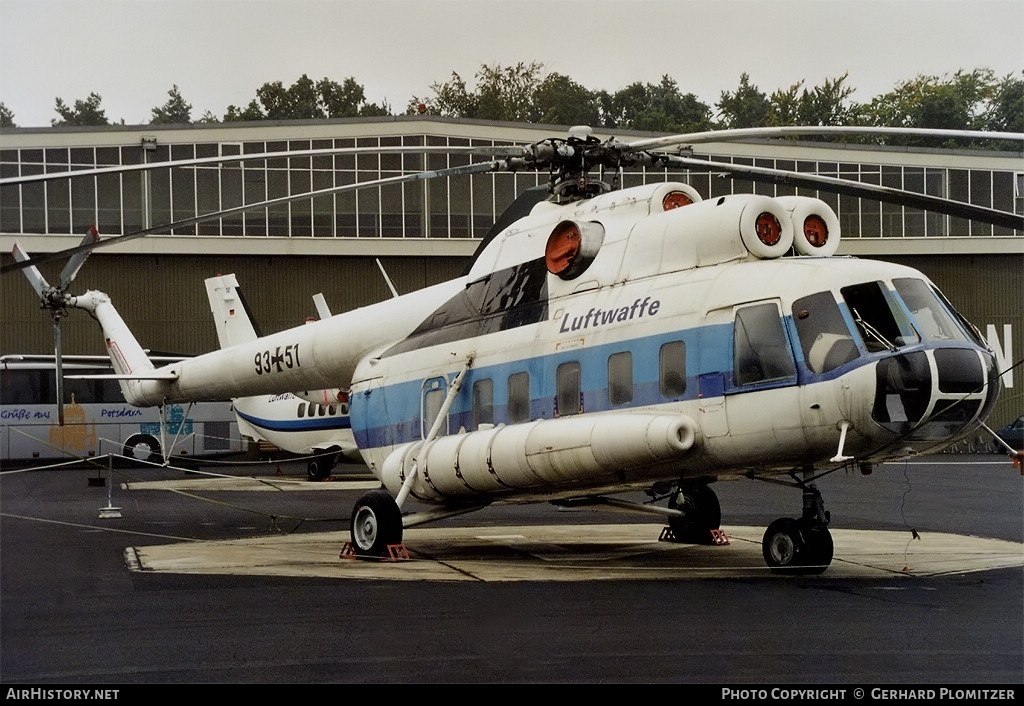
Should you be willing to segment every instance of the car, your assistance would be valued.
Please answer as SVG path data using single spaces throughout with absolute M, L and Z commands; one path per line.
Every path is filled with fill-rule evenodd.
M 994 432 L 1000 439 L 1015 450 L 1019 451 L 1024 449 L 1024 414 L 1013 422 Z M 1003 453 L 1007 451 L 1006 447 L 997 441 L 993 441 L 993 449 L 999 453 Z

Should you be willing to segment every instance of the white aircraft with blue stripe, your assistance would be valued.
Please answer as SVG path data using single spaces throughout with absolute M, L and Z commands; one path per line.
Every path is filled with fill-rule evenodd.
M 243 397 L 232 400 L 241 433 L 256 440 L 267 442 L 287 452 L 310 457 L 307 468 L 308 479 L 315 481 L 326 480 L 341 457 L 361 461 L 353 436 L 349 419 L 347 395 L 341 390 L 321 390 Z M 207 278 L 205 284 L 221 347 L 225 347 L 256 340 L 259 336 L 235 274 Z M 326 305 L 318 302 L 321 312 Z
M 657 150 L 709 140 L 829 133 L 830 128 L 787 128 L 665 137 L 626 143 L 595 138 L 587 128 L 574 128 L 570 135 L 512 149 L 512 156 L 455 168 L 386 179 L 388 183 L 481 171 L 549 170 L 550 187 L 525 191 L 491 229 L 463 277 L 264 337 L 245 332 L 230 347 L 158 368 L 149 365 L 127 327 L 90 296 L 60 299 L 92 309 L 103 326 L 126 398 L 134 404 L 279 395 L 308 389 L 347 395 L 352 430 L 360 455 L 383 486 L 358 499 L 351 515 L 351 546 L 358 555 L 384 556 L 402 541 L 404 528 L 499 503 L 543 502 L 600 505 L 661 516 L 675 542 L 719 542 L 721 509 L 712 484 L 732 478 L 788 483 L 802 492 L 802 511 L 769 524 L 762 545 L 765 562 L 775 572 L 820 572 L 832 561 L 831 519 L 815 481 L 839 469 L 868 473 L 878 463 L 939 450 L 981 429 L 999 394 L 999 372 L 986 341 L 923 274 L 909 267 L 837 255 L 841 236 L 838 216 L 818 197 L 735 194 L 704 200 L 689 184 L 669 182 L 618 189 L 590 175 L 590 170 L 644 166 L 718 170 L 736 179 L 774 182 L 896 203 L 1024 230 L 1024 218 L 974 205 L 828 177 L 718 163 Z M 1024 140 L 1024 136 L 960 131 L 946 135 Z M 411 497 L 436 509 L 413 513 L 402 510 Z M 640 489 L 650 500 L 636 503 L 620 496 Z M 332 188 L 351 191 L 383 181 Z

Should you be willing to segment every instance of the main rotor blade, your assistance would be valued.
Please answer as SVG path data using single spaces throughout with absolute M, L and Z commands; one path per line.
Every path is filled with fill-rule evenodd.
M 389 147 L 358 147 L 317 149 L 231 155 L 115 166 L 11 177 L 0 179 L 0 186 L 34 183 L 57 180 L 180 167 L 212 165 L 228 162 L 239 162 L 287 158 L 356 154 L 466 154 L 489 157 L 522 152 L 520 148 L 501 146 L 490 147 L 484 146 L 393 146 Z
M 658 155 L 661 162 L 702 171 L 721 171 L 741 180 L 801 187 L 912 207 L 1017 230 L 1024 230 L 1024 216 L 940 197 L 827 176 L 716 162 L 672 155 Z
M 678 144 L 696 144 L 712 142 L 725 142 L 753 138 L 766 138 L 823 135 L 871 135 L 910 136 L 1008 141 L 1024 141 L 1024 133 L 1006 133 L 970 130 L 946 130 L 922 128 L 876 127 L 862 126 L 781 126 L 777 127 L 745 128 L 690 133 L 638 140 L 626 143 L 627 149 L 634 151 L 654 150 Z
M 88 252 L 99 247 L 104 247 L 152 234 L 178 229 L 227 216 L 276 205 L 378 186 L 403 183 L 457 175 L 494 171 L 504 166 L 504 160 L 495 160 L 439 170 L 428 171 L 333 187 L 272 199 L 214 212 L 84 244 L 58 252 L 42 255 L 0 267 L 0 274 L 19 269 Z

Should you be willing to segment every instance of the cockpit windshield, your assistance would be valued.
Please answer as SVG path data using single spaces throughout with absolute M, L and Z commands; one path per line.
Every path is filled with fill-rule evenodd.
M 917 343 L 921 340 L 904 313 L 896 303 L 885 284 L 877 281 L 843 287 L 840 291 L 858 328 L 868 352 L 877 352 L 887 350 L 894 351 L 902 347 Z
M 913 317 L 916 328 L 927 341 L 965 341 L 966 337 L 949 312 L 938 299 L 933 289 L 923 280 L 912 278 L 893 279 L 894 287 Z

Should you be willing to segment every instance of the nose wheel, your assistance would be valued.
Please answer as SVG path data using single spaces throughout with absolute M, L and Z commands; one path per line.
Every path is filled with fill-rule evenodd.
M 769 525 L 762 540 L 762 550 L 764 559 L 769 568 L 776 573 L 809 574 L 823 573 L 828 567 L 833 557 L 833 543 L 831 535 L 827 527 L 810 525 L 801 519 L 787 518 L 780 518 Z
M 828 526 L 830 519 L 829 513 L 825 511 L 821 494 L 814 485 L 799 484 L 804 494 L 804 509 L 802 518 L 780 518 L 769 524 L 762 541 L 762 553 L 767 566 L 775 573 L 804 574 L 819 574 L 827 569 L 833 557 L 834 545 Z

